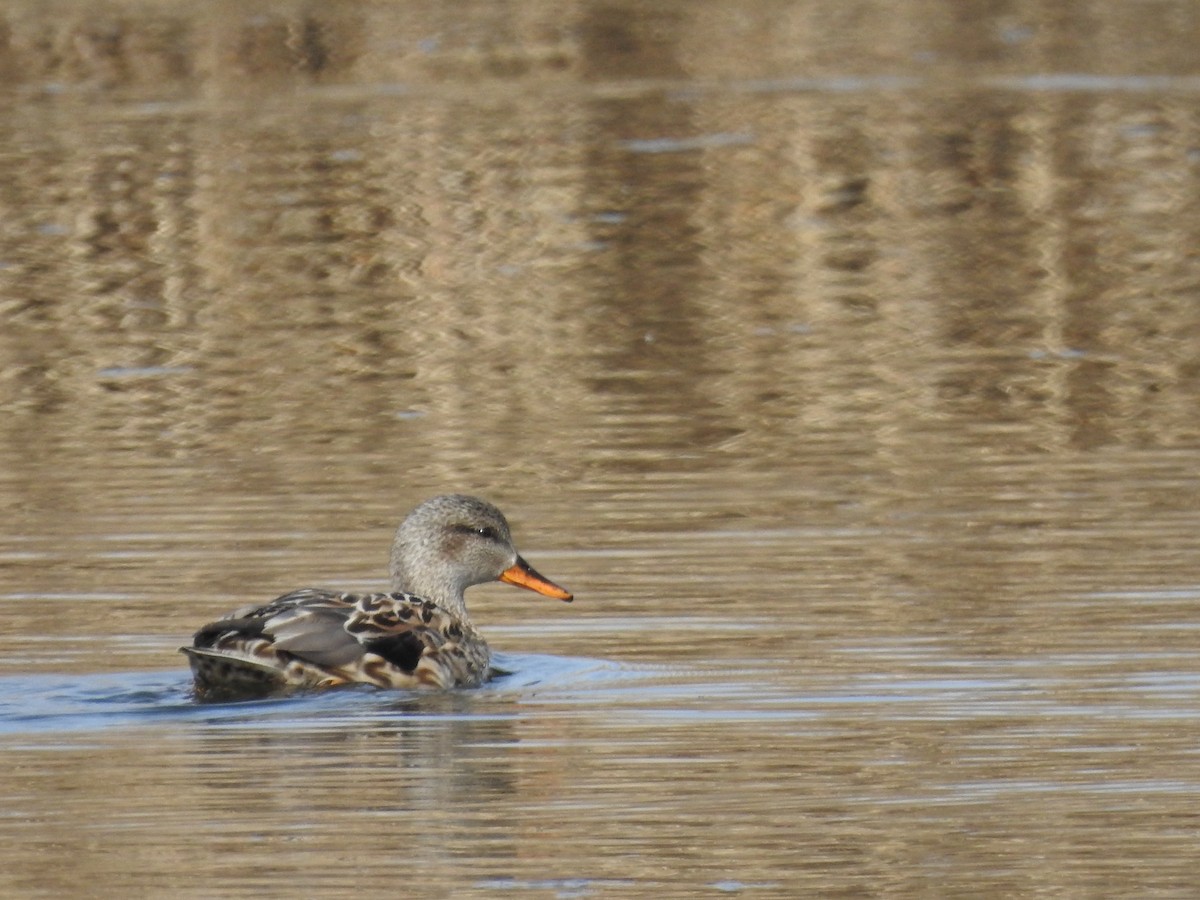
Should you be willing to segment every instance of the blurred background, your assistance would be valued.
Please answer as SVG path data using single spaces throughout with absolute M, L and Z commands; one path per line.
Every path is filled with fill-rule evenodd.
M 0 887 L 10 896 L 329 896 L 403 886 L 429 897 L 1189 895 L 1200 850 L 1200 668 L 1195 651 L 1200 608 L 1200 7 L 1186 0 L 1028 2 L 699 0 L 653 2 L 2 2 L 0 21 L 0 738 L 8 764 L 0 779 Z M 525 557 L 578 596 L 570 607 L 494 585 L 471 592 L 475 621 L 517 674 L 480 692 L 425 698 L 354 694 L 208 710 L 191 705 L 180 643 L 219 613 L 305 585 L 380 589 L 394 524 L 418 501 L 445 490 L 483 494 L 506 510 Z

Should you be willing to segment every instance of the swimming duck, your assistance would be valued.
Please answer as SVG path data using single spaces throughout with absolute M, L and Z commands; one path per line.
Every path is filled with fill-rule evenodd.
M 573 595 L 534 570 L 515 550 L 507 520 L 495 506 L 476 497 L 444 494 L 421 503 L 403 520 L 396 532 L 390 556 L 391 593 L 352 594 L 309 588 L 288 593 L 264 605 L 243 607 L 196 631 L 191 646 L 180 648 L 189 658 L 198 699 L 217 700 L 257 697 L 357 683 L 393 688 L 478 686 L 491 675 L 489 647 L 468 618 L 464 593 L 470 586 L 498 580 L 569 602 Z

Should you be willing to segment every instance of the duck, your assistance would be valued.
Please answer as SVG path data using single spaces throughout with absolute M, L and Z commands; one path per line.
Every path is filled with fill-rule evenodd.
M 305 588 L 286 593 L 267 603 L 241 607 L 195 631 L 191 645 L 179 648 L 189 659 L 196 699 L 206 702 L 251 699 L 358 684 L 394 689 L 444 689 L 479 686 L 493 676 L 489 647 L 469 618 L 464 593 L 471 586 L 497 580 L 567 602 L 574 600 L 571 592 L 538 573 L 515 549 L 508 521 L 496 506 L 481 498 L 460 494 L 444 494 L 422 502 L 405 517 L 395 532 L 389 563 L 391 591 L 378 593 L 342 593 L 319 588 Z

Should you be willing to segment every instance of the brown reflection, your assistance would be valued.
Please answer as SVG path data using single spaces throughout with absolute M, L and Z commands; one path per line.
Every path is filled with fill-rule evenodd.
M 588 110 L 589 129 L 604 138 L 589 145 L 581 172 L 585 180 L 578 215 L 588 223 L 591 240 L 607 250 L 582 272 L 593 292 L 584 315 L 587 324 L 586 345 L 592 348 L 584 389 L 597 413 L 612 416 L 622 459 L 612 459 L 605 467 L 631 473 L 662 467 L 663 439 L 651 429 L 619 426 L 690 411 L 686 431 L 671 438 L 689 447 L 710 448 L 739 433 L 713 402 L 709 375 L 727 364 L 705 349 L 709 342 L 706 301 L 711 289 L 698 222 L 703 212 L 703 196 L 711 186 L 703 152 L 688 146 L 701 132 L 692 102 L 656 90 L 637 97 L 594 101 Z M 588 80 L 684 77 L 686 69 L 670 39 L 683 37 L 676 21 L 680 12 L 648 7 L 631 16 L 628 8 L 597 3 L 582 25 L 581 76 Z
M 321 892 L 334 882 L 383 885 L 395 881 L 398 869 L 435 891 L 460 879 L 463 847 L 469 844 L 474 866 L 505 872 L 519 854 L 509 815 L 514 795 L 530 786 L 517 783 L 531 775 L 512 766 L 522 756 L 512 721 L 473 714 L 469 697 L 447 695 L 397 702 L 395 713 L 374 719 L 276 721 L 264 728 L 245 723 L 201 725 L 143 740 L 106 739 L 82 758 L 69 751 L 38 757 L 35 789 L 62 801 L 29 816 L 20 843 L 25 853 L 7 855 L 7 884 L 88 893 L 90 885 L 114 892 L 134 883 L 176 884 L 186 893 L 198 888 L 228 895 L 288 880 L 293 887 L 298 873 L 307 871 L 306 890 Z M 80 845 L 71 865 L 46 870 L 44 848 L 65 840 Z M 554 759 L 545 756 L 541 778 L 553 777 Z M 280 711 L 263 708 L 267 722 Z
M 1189 117 L 1172 97 L 1066 96 L 972 88 L 872 95 L 671 92 L 662 85 L 691 78 L 702 41 L 681 8 L 637 12 L 612 4 L 581 7 L 569 73 L 582 85 L 645 84 L 627 96 L 457 96 L 392 101 L 362 94 L 273 95 L 267 69 L 306 84 L 312 74 L 347 76 L 380 62 L 368 47 L 369 24 L 348 13 L 321 20 L 284 15 L 222 24 L 210 43 L 258 64 L 216 70 L 249 78 L 264 103 L 150 109 L 114 116 L 75 107 L 73 99 L 19 107 L 9 126 L 6 188 L 24 238 L 6 249 L 10 348 L 3 402 L 14 411 L 62 412 L 69 445 L 87 445 L 90 432 L 116 430 L 129 447 L 168 453 L 257 445 L 267 451 L 314 433 L 328 453 L 365 452 L 378 441 L 403 444 L 409 468 L 451 478 L 486 432 L 495 463 L 571 479 L 586 469 L 591 416 L 609 417 L 622 458 L 590 461 L 608 471 L 680 466 L 680 445 L 743 465 L 786 458 L 815 431 L 891 428 L 889 412 L 917 400 L 905 415 L 1028 422 L 1046 440 L 1077 448 L 1186 437 L 1196 372 L 1176 339 L 1192 328 L 1191 305 L 1174 300 L 1195 275 L 1184 248 L 1196 226 L 1187 202 Z M 437 17 L 417 59 L 438 59 L 441 79 L 463 50 L 440 42 Z M 205 69 L 194 61 L 166 68 L 162 83 L 187 92 Z M 112 53 L 137 54 L 136 21 L 110 28 Z M 158 41 L 209 27 L 201 20 L 155 30 Z M 543 466 L 524 465 L 533 447 L 546 448 Z M 548 30 L 544 49 L 563 47 L 560 29 Z M 1110 141 L 1116 153 L 1088 156 L 1094 142 Z M 540 130 L 561 136 L 549 145 L 525 139 Z
M 592 702 L 586 709 L 549 704 L 511 721 L 456 720 L 429 710 L 406 721 L 399 716 L 156 728 L 129 735 L 92 734 L 90 747 L 6 749 L 22 783 L 5 788 L 8 815 L 22 818 L 4 846 L 4 884 L 11 890 L 105 894 L 163 886 L 189 896 L 292 892 L 300 882 L 309 894 L 335 896 L 352 888 L 390 889 L 402 877 L 435 896 L 496 893 L 497 885 L 545 889 L 548 882 L 600 883 L 637 897 L 674 887 L 697 893 L 727 882 L 754 882 L 766 896 L 794 895 L 810 888 L 872 893 L 883 883 L 902 897 L 938 891 L 1016 893 L 1098 879 L 1117 889 L 1183 884 L 1188 874 L 1191 811 L 1186 770 L 1192 747 L 1175 721 L 1114 722 L 1110 706 L 1085 715 L 1059 710 L 1071 723 L 1064 731 L 1035 710 L 953 709 L 918 691 L 895 710 L 875 711 L 851 701 L 831 703 L 838 682 L 813 679 L 807 689 L 823 699 L 794 719 L 782 705 L 685 721 Z M 47 865 L 66 845 L 74 848 L 71 866 Z M 1147 766 L 1134 735 L 1158 757 Z

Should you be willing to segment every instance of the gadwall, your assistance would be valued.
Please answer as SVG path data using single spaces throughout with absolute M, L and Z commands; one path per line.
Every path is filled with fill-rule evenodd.
M 573 595 L 536 572 L 515 550 L 506 518 L 493 504 L 466 495 L 442 495 L 421 503 L 403 520 L 395 535 L 390 557 L 391 593 L 351 594 L 308 588 L 288 593 L 263 606 L 245 606 L 198 630 L 190 647 L 180 648 L 189 658 L 198 699 L 241 699 L 359 683 L 385 688 L 442 688 L 478 686 L 491 676 L 489 647 L 468 618 L 464 594 L 468 587 L 498 579 L 567 602 Z

